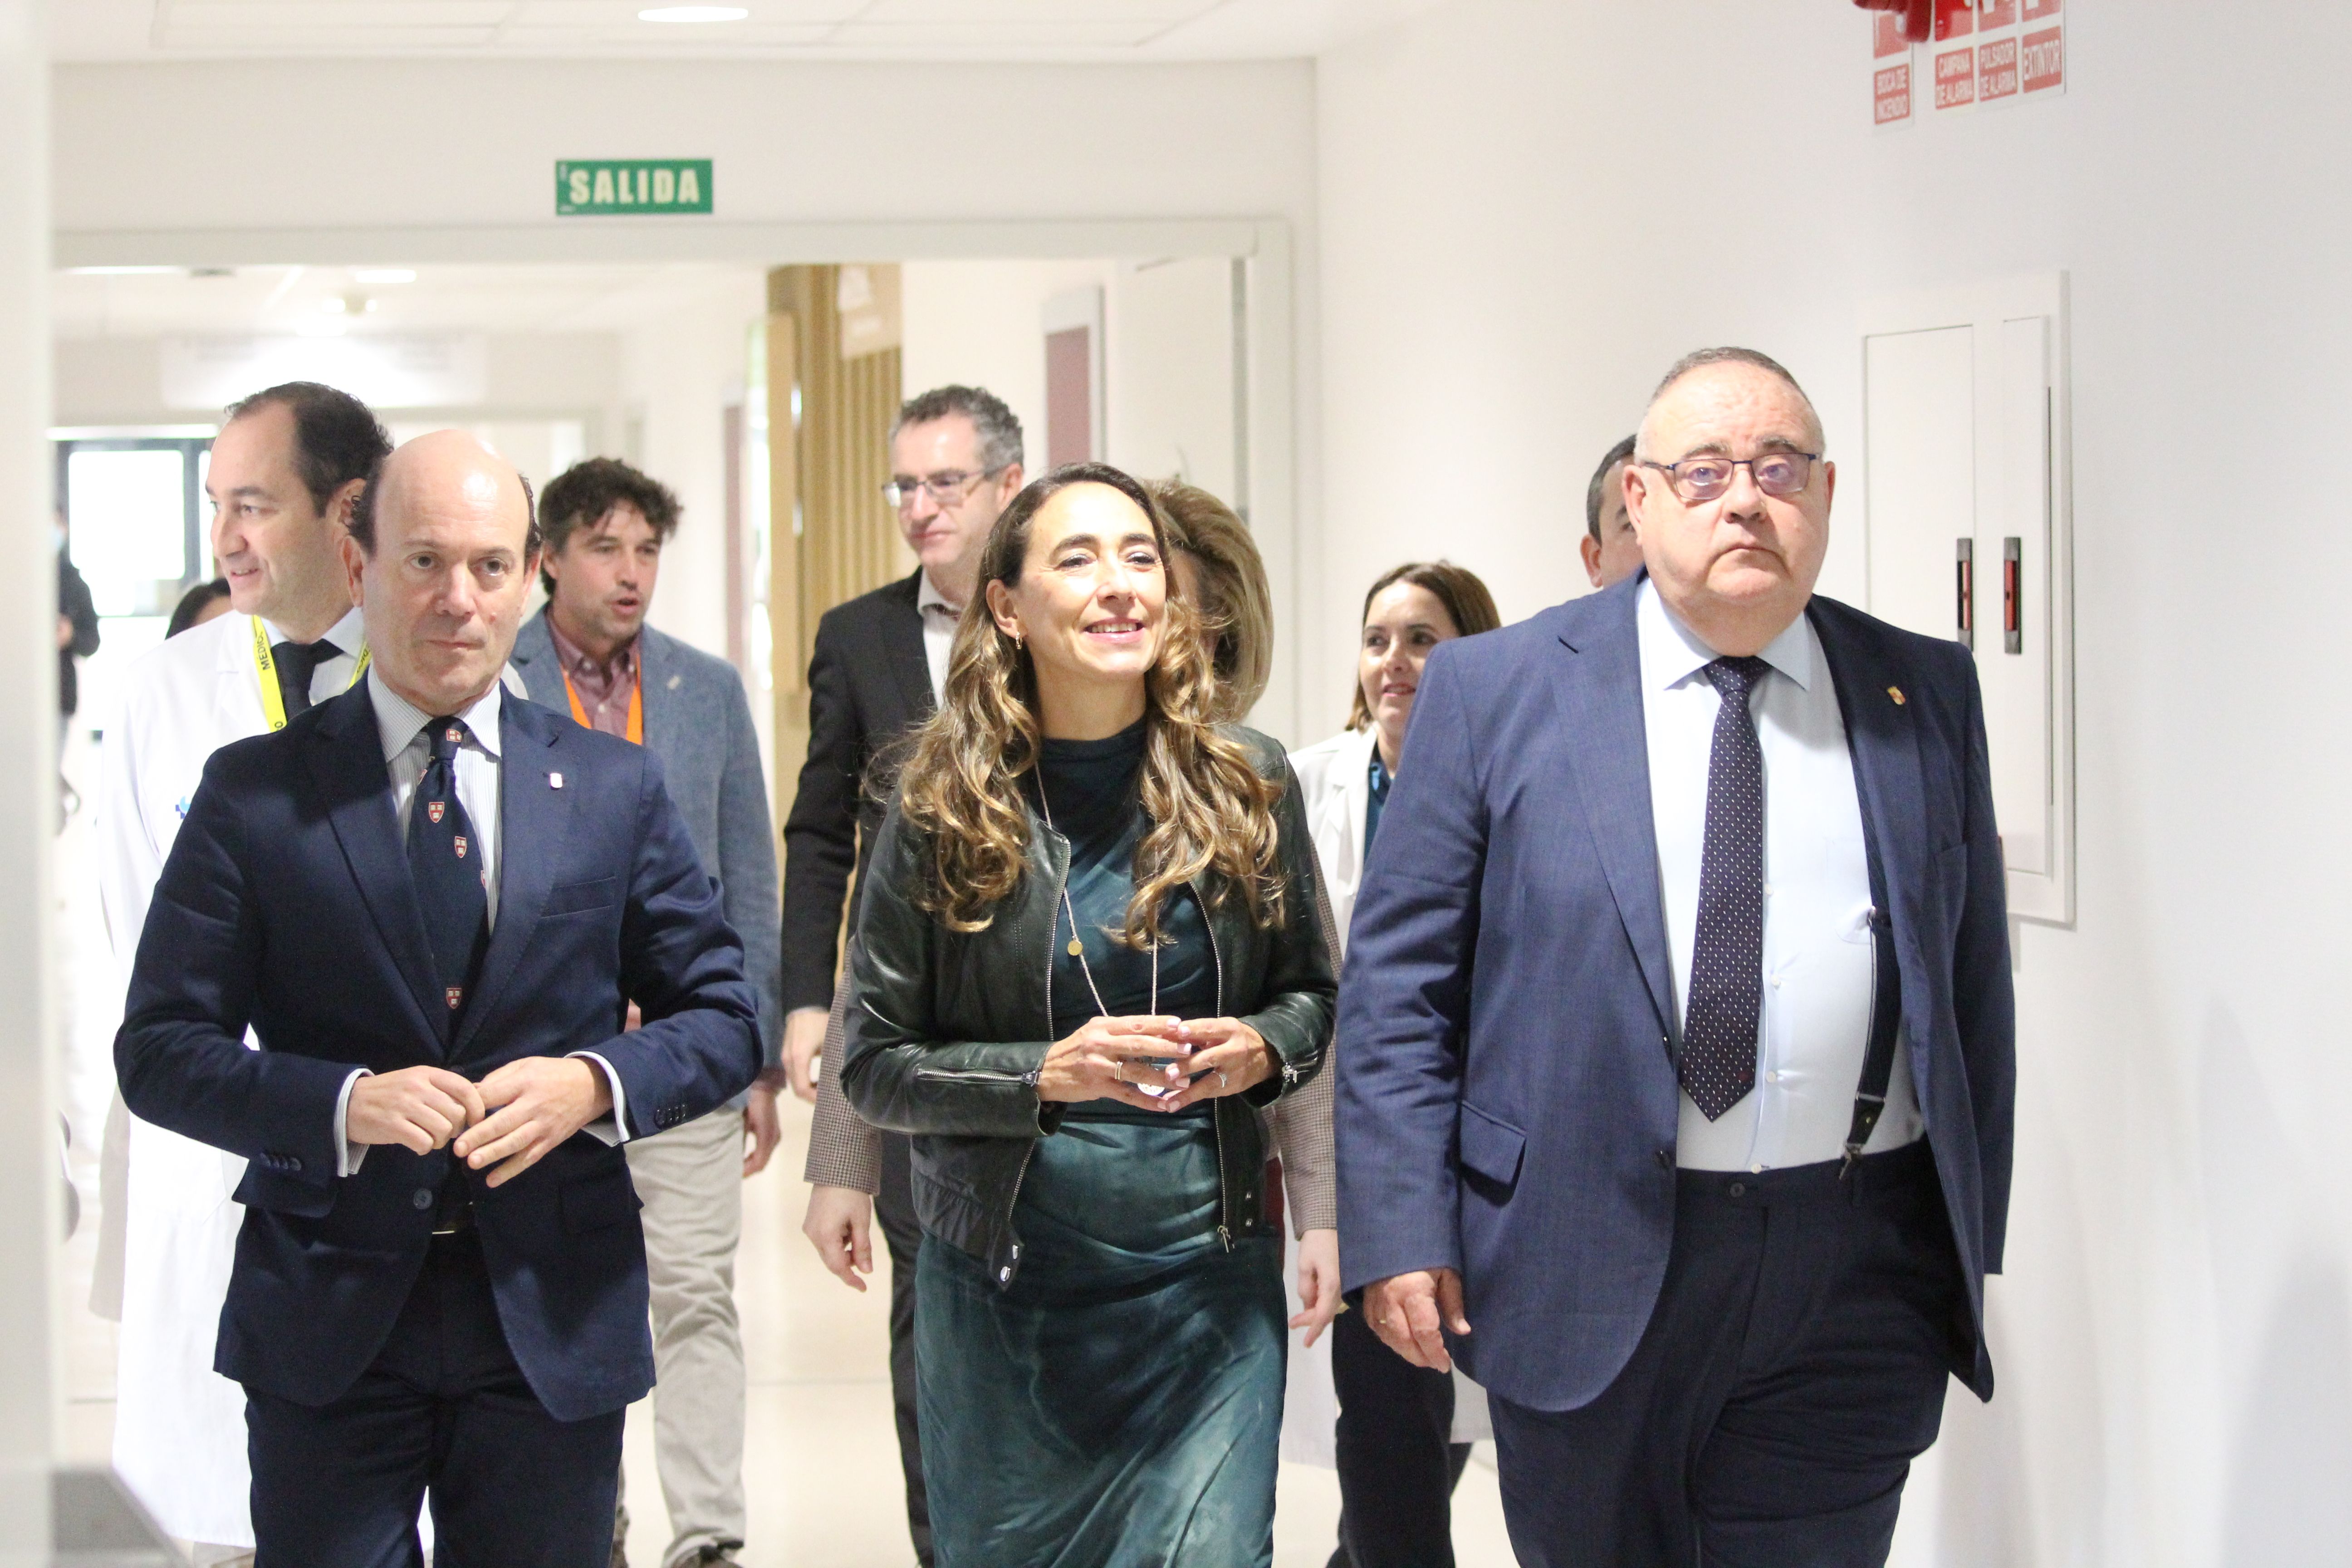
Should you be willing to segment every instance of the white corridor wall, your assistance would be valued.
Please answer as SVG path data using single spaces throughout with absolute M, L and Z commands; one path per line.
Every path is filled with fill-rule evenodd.
M 1093 287 L 1104 291 L 1105 458 L 1151 480 L 1180 475 L 1230 501 L 1234 494 L 1233 305 L 1230 259 L 1195 257 L 1134 259 L 917 261 L 903 268 L 904 386 L 908 395 L 953 380 L 983 384 L 1005 399 L 1024 426 L 1030 473 L 1045 470 L 1045 388 L 1043 317 L 1047 301 L 1067 291 Z
M 1513 618 L 1582 587 L 1573 559 L 1585 476 L 1675 354 L 1706 342 L 1743 342 L 1782 357 L 1815 395 L 1845 470 L 1826 592 L 1860 597 L 1860 301 L 1901 289 L 2063 268 L 2072 276 L 2080 851 L 2077 925 L 2019 931 L 2021 1121 L 2006 1275 L 1991 1290 L 2000 1395 L 1989 1409 L 1955 1392 L 1940 1451 L 1916 1479 L 1897 1553 L 1903 1563 L 2149 1567 L 2352 1563 L 2352 1202 L 2342 1176 L 2352 1063 L 2339 997 L 2352 837 L 2343 808 L 2352 706 L 2335 685 L 2352 534 L 2334 471 L 2352 356 L 2352 305 L 2340 262 L 2352 234 L 2347 13 L 2278 0 L 2069 3 L 2070 88 L 2063 99 L 1879 134 L 1870 130 L 1865 23 L 1844 0 L 1644 0 L 1643 5 L 1464 0 L 1324 58 L 1318 72 L 1325 586 L 1309 701 L 1339 700 L 1361 584 L 1390 561 L 1442 551 L 1486 574 Z
M 664 551 L 661 574 L 650 616 L 656 626 L 722 659 L 727 657 L 725 410 L 743 401 L 750 354 L 748 333 L 766 310 L 764 275 L 751 270 L 714 286 L 706 300 L 633 330 L 623 339 L 622 382 L 630 421 L 642 430 L 642 466 L 679 495 L 682 510 L 679 530 Z M 607 440 L 606 452 L 624 456 L 619 441 Z

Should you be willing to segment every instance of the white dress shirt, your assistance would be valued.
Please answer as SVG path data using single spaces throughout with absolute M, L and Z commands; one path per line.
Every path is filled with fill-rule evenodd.
M 355 604 L 319 638 L 336 646 L 335 658 L 323 658 L 310 668 L 310 705 L 316 708 L 332 696 L 342 696 L 351 687 L 351 674 L 360 663 L 360 649 L 367 646 L 367 620 Z M 294 637 L 275 621 L 261 621 L 261 635 L 268 638 L 273 648 L 282 642 L 294 642 Z
M 917 606 L 921 618 L 930 687 L 936 706 L 943 702 L 944 687 L 954 637 L 962 615 L 962 606 L 953 605 L 937 591 L 927 569 L 919 574 Z
M 355 605 L 322 636 L 322 640 L 331 642 L 339 651 L 334 658 L 321 660 L 312 668 L 310 689 L 314 707 L 343 692 L 352 684 L 357 658 L 365 646 L 365 627 L 362 611 Z M 294 639 L 286 631 L 264 618 L 259 622 L 271 647 Z
M 1686 1169 L 1761 1171 L 1832 1160 L 1843 1153 L 1868 1042 L 1873 1000 L 1872 900 L 1859 798 L 1840 708 L 1827 660 L 1809 618 L 1801 616 L 1759 655 L 1769 668 L 1749 697 L 1766 777 L 1762 983 L 1756 1089 L 1712 1123 L 1682 1094 L 1676 1160 Z M 1647 579 L 1638 591 L 1637 628 L 1654 819 L 1679 1038 L 1688 991 L 1701 880 L 1709 768 L 1719 694 L 1702 670 L 1717 656 L 1679 621 Z M 1874 1152 L 1910 1143 L 1924 1131 L 1900 1038 L 1885 1111 L 1865 1148 Z
M 473 828 L 488 902 L 488 926 L 495 931 L 500 887 L 499 847 L 502 688 L 494 682 L 488 693 L 458 716 L 468 732 L 453 763 L 458 798 Z M 404 845 L 409 828 L 411 801 L 431 757 L 432 742 L 425 731 L 433 717 L 394 693 L 372 668 L 368 683 L 392 787 L 393 805 Z
M 499 841 L 500 820 L 502 684 L 494 682 L 486 695 L 458 716 L 468 731 L 452 763 L 458 798 L 473 828 L 473 848 L 479 857 L 486 895 L 488 929 L 496 931 L 501 879 Z M 426 730 L 433 718 L 392 690 L 372 667 L 367 681 L 392 789 L 392 804 L 404 844 L 409 828 L 411 801 L 431 757 L 432 742 Z M 584 1129 L 609 1144 L 626 1141 L 625 1089 L 610 1063 L 595 1052 L 577 1052 L 601 1068 L 611 1089 L 614 1112 Z M 353 1084 L 370 1069 L 357 1068 L 344 1080 L 335 1112 L 335 1138 L 344 1155 L 340 1175 L 353 1174 L 363 1161 L 367 1146 L 350 1143 L 345 1132 L 349 1100 Z

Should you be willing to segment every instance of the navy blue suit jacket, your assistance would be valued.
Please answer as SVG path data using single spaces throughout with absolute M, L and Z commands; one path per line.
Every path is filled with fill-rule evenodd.
M 339 1179 L 332 1123 L 341 1084 L 355 1066 L 381 1073 L 429 1063 L 478 1079 L 509 1060 L 593 1048 L 620 1077 L 632 1137 L 650 1136 L 719 1107 L 751 1081 L 761 1062 L 757 1003 L 719 898 L 648 750 L 594 732 L 509 693 L 503 701 L 499 915 L 474 996 L 453 1032 L 407 867 L 373 710 L 363 684 L 270 734 L 226 746 L 211 758 L 161 877 L 140 943 L 115 1059 L 126 1104 L 142 1118 L 252 1161 L 236 1198 L 248 1206 L 217 1340 L 215 1367 L 224 1376 L 300 1404 L 325 1405 L 348 1391 L 386 1340 L 425 1258 L 436 1193 L 454 1156 L 376 1145 L 352 1176 Z M 583 1131 L 497 1190 L 472 1173 L 478 1226 L 508 1343 L 550 1413 L 566 1421 L 620 1408 L 653 1383 L 642 1231 L 624 1152 Z M 633 999 L 646 1026 L 622 1032 Z
M 1349 1289 L 1414 1269 L 1460 1270 L 1473 1333 L 1453 1347 L 1470 1373 L 1506 1400 L 1543 1410 L 1576 1409 L 1603 1393 L 1630 1358 L 1656 1302 L 1673 1239 L 1679 1099 L 1670 1037 L 1673 995 L 1652 810 L 1635 620 L 1637 578 L 1497 632 L 1442 645 L 1425 666 L 1405 751 L 1355 909 L 1339 1005 L 1337 1118 L 1342 1255 Z M 1840 698 L 1867 836 L 1888 886 L 1912 1071 L 1976 1319 L 1955 1332 L 1956 1373 L 1989 1396 L 1992 1374 L 1980 1333 L 1983 1274 L 2000 1268 L 2010 1182 L 2014 1063 L 2003 870 L 1991 804 L 1980 702 L 1970 655 L 1817 596 L 1809 608 Z

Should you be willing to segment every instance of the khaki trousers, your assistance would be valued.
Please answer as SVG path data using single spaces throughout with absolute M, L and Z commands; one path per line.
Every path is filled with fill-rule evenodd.
M 656 1382 L 653 1394 L 657 1467 L 672 1529 L 672 1542 L 661 1559 L 665 1565 L 693 1561 L 702 1546 L 740 1546 L 746 1519 L 742 1471 L 746 1401 L 746 1372 L 732 1289 L 735 1257 L 740 1235 L 744 1124 L 740 1111 L 723 1108 L 686 1125 L 625 1145 L 639 1198 L 649 1278 Z

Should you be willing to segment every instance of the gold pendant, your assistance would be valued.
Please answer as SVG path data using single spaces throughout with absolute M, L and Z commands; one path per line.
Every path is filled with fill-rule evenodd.
M 1083 945 L 1081 941 L 1074 936 L 1067 944 L 1066 950 L 1071 957 L 1083 957 Z

